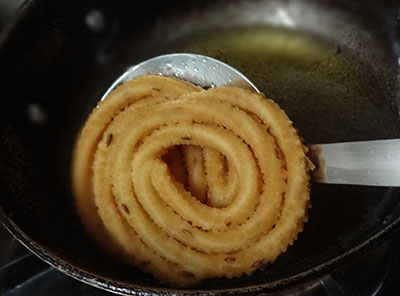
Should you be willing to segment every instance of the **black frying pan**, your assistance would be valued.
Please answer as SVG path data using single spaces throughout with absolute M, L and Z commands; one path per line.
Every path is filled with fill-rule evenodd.
M 398 111 L 397 50 L 396 3 L 388 1 L 384 6 L 373 1 L 293 1 L 286 0 L 256 1 L 166 1 L 162 3 L 125 1 L 98 1 L 37 0 L 27 2 L 11 24 L 3 32 L 0 42 L 1 119 L 0 134 L 0 200 L 2 221 L 15 237 L 41 258 L 65 273 L 92 285 L 125 294 L 150 293 L 235 293 L 239 295 L 280 290 L 303 284 L 324 274 L 366 251 L 385 239 L 400 222 L 399 189 L 393 188 L 312 184 L 312 206 L 306 226 L 295 245 L 263 271 L 234 280 L 221 279 L 209 280 L 190 290 L 172 290 L 139 270 L 118 263 L 96 249 L 85 234 L 74 207 L 70 181 L 70 161 L 75 137 L 90 111 L 111 83 L 129 66 L 156 55 L 171 52 L 196 52 L 216 57 L 238 68 L 269 96 L 277 101 L 293 120 L 307 143 L 366 140 L 400 137 Z M 244 42 L 240 36 L 247 36 Z

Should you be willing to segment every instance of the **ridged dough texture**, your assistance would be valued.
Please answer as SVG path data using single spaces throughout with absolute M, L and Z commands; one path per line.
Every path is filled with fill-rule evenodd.
M 137 78 L 118 87 L 93 110 L 79 136 L 74 152 L 72 176 L 77 209 L 88 232 L 101 248 L 122 261 L 138 267 L 171 286 L 188 287 L 208 278 L 221 277 L 233 278 L 252 273 L 272 262 L 294 242 L 306 221 L 310 195 L 307 159 L 300 139 L 287 116 L 276 103 L 255 92 L 235 87 L 223 87 L 204 90 L 189 83 L 175 79 L 149 75 Z

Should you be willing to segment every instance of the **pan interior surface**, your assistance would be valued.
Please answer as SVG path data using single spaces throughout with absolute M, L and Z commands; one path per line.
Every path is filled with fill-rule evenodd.
M 397 107 L 393 102 L 384 83 L 371 66 L 347 48 L 329 40 L 308 33 L 286 28 L 266 27 L 241 27 L 203 33 L 180 41 L 174 47 L 173 51 L 191 52 L 211 56 L 234 66 L 247 76 L 266 96 L 274 99 L 286 111 L 306 143 L 323 143 L 395 138 L 400 136 L 400 128 Z M 312 207 L 309 213 L 309 220 L 295 245 L 264 271 L 258 274 L 266 280 L 278 280 L 324 263 L 329 257 L 334 258 L 347 250 L 351 246 L 356 246 L 371 234 L 371 229 L 377 229 L 384 225 L 385 215 L 395 200 L 398 193 L 397 189 L 360 186 L 350 186 L 327 184 L 312 184 Z
M 383 35 L 369 30 L 354 18 L 349 19 L 341 9 L 352 12 L 350 8 L 335 8 L 330 1 L 321 1 L 320 7 L 306 1 L 231 1 L 177 1 L 161 5 L 156 11 L 147 3 L 139 12 L 131 1 L 93 1 L 77 2 L 72 9 L 68 1 L 62 0 L 52 4 L 47 1 L 30 1 L 8 35 L 3 36 L 0 54 L 0 77 L 5 81 L 4 94 L 8 99 L 1 113 L 0 201 L 5 222 L 15 235 L 43 258 L 67 273 L 91 284 L 128 294 L 140 291 L 172 291 L 139 270 L 118 263 L 97 250 L 85 233 L 74 208 L 70 180 L 71 153 L 79 130 L 93 107 L 108 87 L 127 67 L 160 54 L 176 52 L 187 52 L 203 54 L 222 60 L 243 72 L 266 96 L 275 100 L 288 114 L 307 143 L 320 143 L 391 138 L 400 138 L 397 87 L 392 54 L 380 39 Z M 309 220 L 294 246 L 264 270 L 234 280 L 216 279 L 207 281 L 193 289 L 206 290 L 239 289 L 238 293 L 245 292 L 246 287 L 275 288 L 301 282 L 305 273 L 311 278 L 314 272 L 328 270 L 338 258 L 351 253 L 399 217 L 398 188 L 312 184 L 312 208 L 309 213 Z

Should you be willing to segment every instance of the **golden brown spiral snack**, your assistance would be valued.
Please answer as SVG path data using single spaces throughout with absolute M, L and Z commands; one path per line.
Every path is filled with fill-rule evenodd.
M 188 286 L 210 277 L 239 277 L 244 273 L 249 274 L 273 261 L 293 243 L 306 220 L 309 195 L 307 163 L 302 144 L 291 122 L 277 104 L 261 95 L 244 89 L 230 87 L 202 90 L 190 84 L 169 78 L 145 76 L 126 83 L 115 90 L 93 111 L 81 133 L 74 153 L 73 180 L 77 208 L 88 231 L 103 248 L 173 286 Z

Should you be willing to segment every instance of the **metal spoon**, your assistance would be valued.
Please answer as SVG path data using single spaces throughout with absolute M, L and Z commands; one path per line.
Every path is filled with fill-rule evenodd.
M 312 174 L 312 180 L 316 182 L 325 183 L 382 186 L 400 186 L 400 139 L 384 140 L 308 145 L 310 158 L 317 167 Z M 181 53 L 183 54 L 171 54 L 155 57 L 130 68 L 114 82 L 101 99 L 102 100 L 117 86 L 138 76 L 152 74 L 173 77 L 188 81 L 205 88 L 224 86 L 234 86 L 251 89 L 259 93 L 255 85 L 240 72 L 232 67 L 218 60 L 202 55 Z

